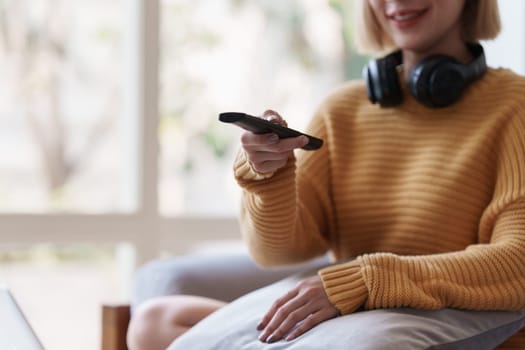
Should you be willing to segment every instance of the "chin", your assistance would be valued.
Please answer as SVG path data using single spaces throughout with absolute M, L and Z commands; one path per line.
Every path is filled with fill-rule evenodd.
M 408 41 L 398 40 L 399 41 L 394 41 L 395 44 L 398 49 L 417 52 L 426 51 L 424 50 L 429 46 L 424 44 L 424 43 L 412 41 Z
M 410 49 L 415 49 L 419 47 L 423 47 L 431 40 L 431 36 L 425 35 L 425 33 L 417 32 L 412 32 L 402 33 L 393 31 L 390 37 L 393 42 L 399 47 Z

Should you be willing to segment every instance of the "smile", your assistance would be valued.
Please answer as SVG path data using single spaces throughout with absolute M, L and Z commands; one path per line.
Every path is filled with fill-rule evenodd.
M 419 9 L 417 10 L 403 10 L 392 12 L 387 13 L 387 18 L 392 21 L 397 25 L 403 27 L 415 24 L 427 11 L 427 9 Z

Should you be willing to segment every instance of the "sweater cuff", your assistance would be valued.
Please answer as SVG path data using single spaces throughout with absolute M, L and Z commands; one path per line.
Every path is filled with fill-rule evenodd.
M 256 181 L 263 180 L 269 178 L 273 176 L 275 172 L 265 173 L 261 173 L 256 171 L 251 165 L 246 156 L 245 151 L 241 148 L 238 153 L 236 158 L 234 162 L 234 174 L 237 180 L 242 181 Z
M 355 260 L 349 263 L 330 266 L 322 269 L 319 272 L 325 290 L 331 303 L 344 315 L 349 314 L 353 312 L 363 305 L 368 297 L 368 290 L 362 276 L 361 268 L 358 262 Z

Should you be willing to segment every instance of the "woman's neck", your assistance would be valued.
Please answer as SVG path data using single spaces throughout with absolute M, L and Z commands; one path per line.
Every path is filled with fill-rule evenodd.
M 408 81 L 412 68 L 419 62 L 425 58 L 432 55 L 438 54 L 450 56 L 463 63 L 469 63 L 472 59 L 472 55 L 465 43 L 461 40 L 456 40 L 453 42 L 448 42 L 441 45 L 435 45 L 431 48 L 426 50 L 412 50 L 404 49 L 402 50 L 403 60 L 403 69 L 406 81 Z

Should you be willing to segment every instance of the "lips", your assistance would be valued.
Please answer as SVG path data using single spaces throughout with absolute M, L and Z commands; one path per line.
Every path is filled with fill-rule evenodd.
M 388 11 L 386 14 L 387 18 L 392 21 L 398 26 L 403 27 L 409 26 L 415 24 L 427 11 L 426 7 L 425 9 L 414 9 L 400 10 Z

